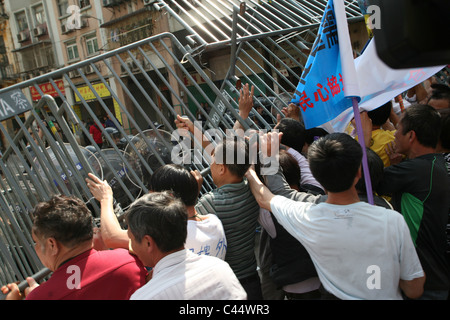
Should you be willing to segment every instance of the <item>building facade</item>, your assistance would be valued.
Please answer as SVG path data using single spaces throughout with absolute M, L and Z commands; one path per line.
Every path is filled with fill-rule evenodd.
M 1 25 L 6 24 L 11 34 L 3 37 L 8 43 L 8 65 L 0 69 L 3 73 L 16 74 L 20 80 L 30 79 L 86 60 L 146 38 L 166 32 L 173 33 L 183 44 L 193 45 L 186 37 L 193 32 L 210 42 L 220 42 L 229 38 L 230 31 L 222 21 L 230 20 L 229 12 L 219 6 L 219 1 L 196 0 L 192 1 L 115 0 L 3 0 L 4 4 L 4 12 L 10 19 L 0 18 Z M 89 121 L 90 115 L 82 101 L 86 101 L 97 117 L 102 118 L 105 113 L 101 104 L 104 103 L 120 122 L 133 133 L 126 118 L 119 110 L 116 99 L 121 100 L 133 117 L 133 103 L 117 83 L 118 79 L 112 73 L 119 75 L 136 101 L 145 103 L 148 96 L 157 102 L 164 117 L 170 117 L 154 88 L 146 87 L 144 92 L 135 84 L 147 75 L 152 78 L 154 71 L 146 62 L 144 55 L 152 59 L 155 52 L 149 47 L 142 52 L 132 52 L 145 70 L 140 69 L 128 55 L 122 55 L 125 65 L 118 63 L 112 63 L 113 70 L 109 70 L 101 63 L 85 66 L 81 77 L 77 70 L 70 71 L 69 76 L 76 88 L 71 87 L 64 78 L 55 79 L 59 92 L 46 82 L 39 83 L 39 87 L 44 94 L 49 94 L 55 97 L 58 104 L 62 102 L 58 97 L 61 92 L 82 120 Z M 272 75 L 279 83 L 295 83 L 296 79 L 286 68 L 300 74 L 305 63 L 314 37 L 313 33 L 308 39 L 311 43 L 302 49 L 302 54 L 285 50 L 282 42 L 274 47 L 276 58 L 271 57 L 257 48 L 262 54 L 255 57 L 243 57 L 244 64 L 251 69 L 269 64 L 276 66 L 270 70 L 261 69 L 254 75 L 248 75 L 256 85 L 265 84 Z M 230 65 L 230 49 L 222 47 L 218 50 L 207 51 L 199 55 L 199 62 L 218 88 L 226 78 Z M 355 51 L 360 51 L 366 43 L 367 37 L 364 21 L 350 25 L 350 32 Z M 201 101 L 202 97 L 192 90 L 190 97 L 177 89 L 178 84 L 170 73 L 167 75 L 171 88 L 182 96 L 191 112 L 195 114 L 197 110 L 196 104 L 193 99 Z M 177 102 L 167 85 L 157 81 L 158 91 L 176 108 Z M 32 86 L 26 94 L 31 102 L 37 103 L 41 97 L 37 89 Z M 161 122 L 161 115 L 149 107 L 148 116 L 154 121 Z M 117 89 L 114 95 L 101 83 L 99 74 L 108 80 L 108 84 L 113 90 Z M 197 84 L 202 85 L 202 78 L 193 69 L 191 76 Z M 102 98 L 102 103 L 92 98 L 94 94 L 88 84 L 92 84 L 96 94 Z M 246 71 L 236 70 L 236 77 L 246 76 Z M 185 78 L 185 84 L 190 88 L 192 80 Z M 158 10 L 157 5 L 165 4 L 165 10 Z M 273 92 L 278 93 L 281 88 L 275 87 Z M 0 56 L 3 47 L 0 39 Z M 167 55 L 167 60 L 170 64 L 171 57 Z M 136 116 L 136 121 L 141 121 L 141 117 Z M 213 92 L 205 93 L 214 97 Z M 248 6 L 256 6 L 249 1 Z M 133 74 L 136 80 L 131 79 Z
M 12 50 L 14 47 L 13 41 L 10 30 L 10 17 L 5 9 L 4 0 L 0 1 L 0 88 L 6 87 L 15 83 L 19 81 L 18 75 L 15 70 L 14 57 Z

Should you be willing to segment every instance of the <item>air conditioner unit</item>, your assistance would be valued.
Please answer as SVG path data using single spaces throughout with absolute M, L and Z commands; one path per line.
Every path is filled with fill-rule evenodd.
M 33 32 L 34 36 L 40 36 L 44 34 L 45 34 L 45 29 L 42 27 L 37 27 L 33 29 Z
M 151 5 L 159 1 L 151 0 L 143 0 L 144 5 Z
M 91 74 L 95 72 L 93 67 L 90 65 L 86 66 L 84 69 L 84 73 L 87 74 Z
M 61 30 L 63 34 L 68 33 L 70 31 L 67 27 L 66 24 L 63 23 L 61 26 Z
M 128 68 L 132 71 L 137 71 L 139 69 L 136 63 L 134 62 L 128 62 L 127 64 Z
M 80 21 L 81 25 L 80 23 L 80 28 L 83 28 L 88 26 L 88 22 L 87 19 L 81 19 Z
M 146 60 L 145 59 L 142 63 L 142 65 L 144 69 L 145 70 L 149 70 L 151 68 L 151 64 Z
M 17 38 L 19 42 L 21 42 L 26 41 L 28 37 L 26 33 L 24 32 L 19 32 L 21 33 L 17 34 Z
M 69 78 L 72 78 L 79 77 L 79 72 L 75 70 L 71 71 L 69 71 L 68 74 Z
M 103 6 L 106 7 L 114 6 L 116 4 L 116 0 L 103 0 Z

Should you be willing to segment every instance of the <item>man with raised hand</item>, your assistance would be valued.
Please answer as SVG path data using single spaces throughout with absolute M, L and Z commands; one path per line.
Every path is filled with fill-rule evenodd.
M 270 191 L 271 184 L 266 181 L 267 187 L 260 181 L 255 171 L 251 168 L 247 174 L 252 192 L 261 207 L 271 211 L 282 226 L 305 246 L 313 261 L 324 289 L 332 297 L 340 299 L 402 299 L 402 291 L 407 297 L 416 298 L 421 296 L 425 277 L 405 221 L 397 212 L 360 201 L 355 186 L 361 176 L 362 149 L 358 142 L 345 133 L 332 133 L 314 142 L 309 149 L 308 156 L 312 173 L 317 180 L 325 189 L 328 195 L 327 201 L 317 204 L 292 200 L 280 195 L 275 195 Z M 272 139 L 280 139 L 280 133 L 267 133 L 261 140 L 262 145 L 270 145 Z

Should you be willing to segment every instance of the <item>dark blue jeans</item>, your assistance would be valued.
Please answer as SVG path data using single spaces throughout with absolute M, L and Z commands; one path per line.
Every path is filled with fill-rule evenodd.
M 416 299 L 411 299 L 402 294 L 404 299 L 407 300 L 447 300 L 449 294 L 448 290 L 424 290 L 422 296 Z
M 255 272 L 255 275 L 241 279 L 239 279 L 240 282 L 247 294 L 247 300 L 261 300 L 263 299 L 262 294 L 261 285 L 259 276 L 257 272 Z
M 449 290 L 424 290 L 424 291 L 423 295 L 419 298 L 416 300 L 447 300 L 449 292 L 447 291 Z

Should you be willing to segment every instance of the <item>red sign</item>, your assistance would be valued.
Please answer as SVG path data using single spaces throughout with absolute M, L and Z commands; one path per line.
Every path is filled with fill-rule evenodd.
M 46 83 L 42 84 L 39 84 L 39 87 L 42 92 L 53 97 L 58 97 L 59 95 L 58 91 L 55 89 L 51 83 Z M 33 85 L 30 89 L 31 94 L 32 98 L 33 101 L 40 100 L 41 96 L 38 91 Z M 65 93 L 64 85 L 63 80 L 56 80 L 55 83 L 60 92 L 64 95 Z

